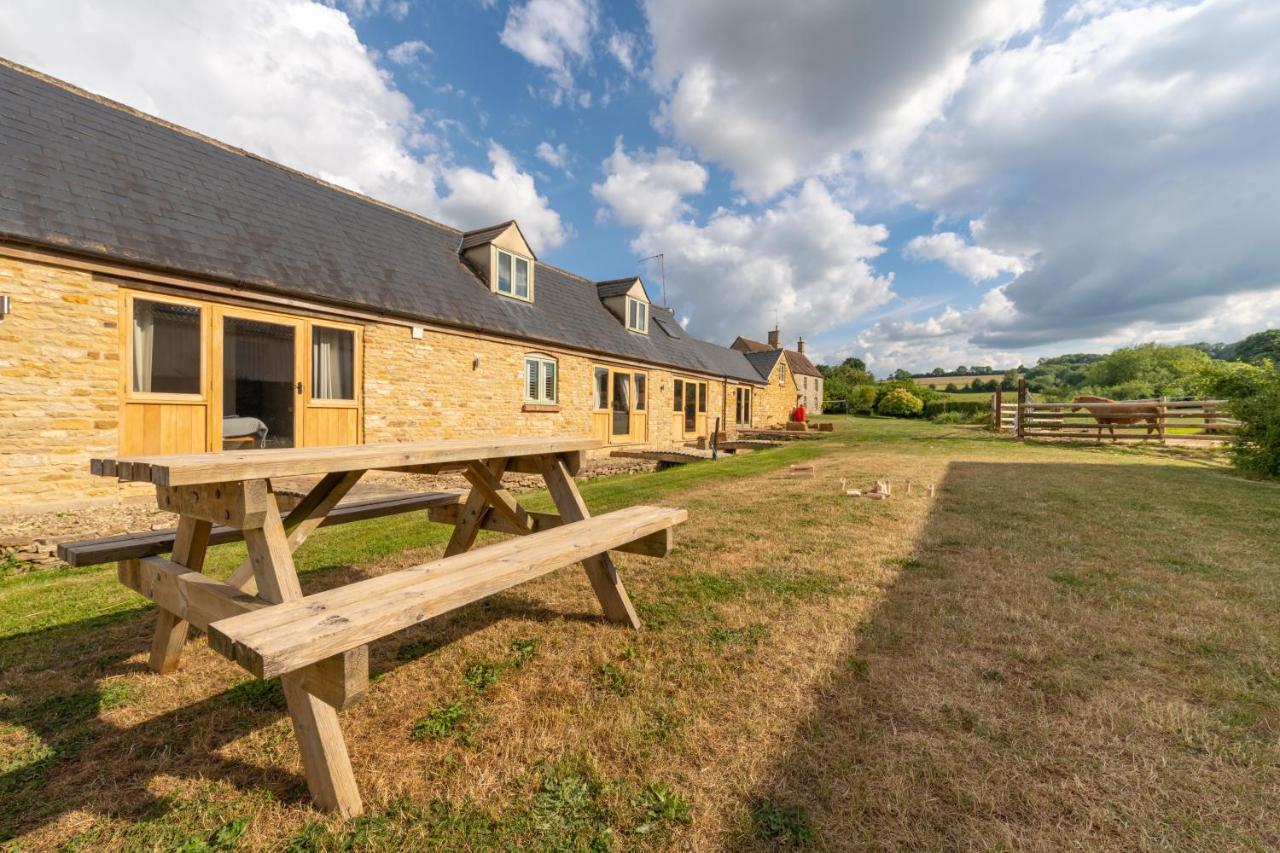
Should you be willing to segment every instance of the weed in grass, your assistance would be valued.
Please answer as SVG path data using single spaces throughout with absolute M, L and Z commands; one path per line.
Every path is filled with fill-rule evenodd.
M 471 709 L 465 702 L 457 701 L 440 707 L 414 722 L 411 731 L 411 740 L 421 740 L 425 738 L 440 740 L 465 732 L 465 724 L 471 714 Z
M 467 685 L 478 692 L 482 692 L 496 684 L 499 678 L 499 668 L 491 664 L 478 662 L 466 667 L 463 678 Z
M 402 662 L 410 662 L 421 658 L 442 648 L 444 643 L 438 640 L 424 640 L 403 644 L 396 650 L 396 659 Z
M 869 665 L 867 661 L 861 658 L 854 656 L 849 656 L 844 659 L 844 666 L 845 670 L 851 673 L 856 677 L 863 680 L 869 676 Z
M 682 723 L 681 719 L 670 710 L 663 708 L 650 713 L 641 723 L 639 727 L 640 738 L 646 742 L 663 744 L 671 742 Z
M 1049 574 L 1049 579 L 1053 582 L 1066 587 L 1077 588 L 1082 588 L 1087 585 L 1087 581 L 1082 577 L 1075 574 L 1063 572 Z
M 764 568 L 743 573 L 741 577 L 743 586 L 752 592 L 765 595 L 773 599 L 803 601 L 830 596 L 840 591 L 845 583 L 842 578 L 816 571 L 801 569 L 783 570 Z
M 633 680 L 630 675 L 615 663 L 605 663 L 598 668 L 597 675 L 597 683 L 602 689 L 620 696 L 629 694 L 633 688 Z
M 511 650 L 515 654 L 511 662 L 511 666 L 516 669 L 522 668 L 535 654 L 537 646 L 537 640 L 526 638 L 517 638 L 511 642 Z
M 32 571 L 36 565 L 34 561 L 20 558 L 15 551 L 3 550 L 0 554 L 0 577 L 23 574 Z
M 614 848 L 611 814 L 605 803 L 605 788 L 591 767 L 581 761 L 563 760 L 557 763 L 542 765 L 540 783 L 530 806 L 530 817 L 538 834 L 544 838 L 557 840 L 556 849 L 575 850 L 610 850 Z
M 284 710 L 287 705 L 280 680 L 276 679 L 263 680 L 249 679 L 234 685 L 228 692 L 228 698 L 233 702 L 244 705 L 255 711 L 263 712 Z
M 641 823 L 634 828 L 634 834 L 648 834 L 665 826 L 690 824 L 692 819 L 690 805 L 684 797 L 664 783 L 658 782 L 647 785 L 642 792 L 638 802 L 643 815 Z
M 219 853 L 236 849 L 238 839 L 243 835 L 249 824 L 250 820 L 249 816 L 242 816 L 221 825 L 205 839 L 192 839 L 176 848 L 183 853 Z
M 761 639 L 768 635 L 768 628 L 765 624 L 756 622 L 740 628 L 716 627 L 709 632 L 708 640 L 713 646 L 720 647 L 734 646 L 742 648 L 748 651 L 753 651 Z
M 1195 576 L 1210 577 L 1223 574 L 1223 570 L 1216 565 L 1188 559 L 1175 557 L 1165 560 L 1169 568 L 1178 574 Z
M 993 668 L 986 668 L 981 671 L 980 676 L 984 681 L 1003 684 L 1007 680 L 1003 671 Z
M 781 806 L 768 801 L 761 801 L 751 810 L 757 838 L 783 844 L 806 845 L 812 842 L 813 836 L 807 811 L 802 806 Z

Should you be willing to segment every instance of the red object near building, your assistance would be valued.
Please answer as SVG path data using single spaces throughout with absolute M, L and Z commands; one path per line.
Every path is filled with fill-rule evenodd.
M 792 413 L 792 421 L 802 423 L 806 421 L 807 415 L 805 407 L 801 405 L 795 408 Z

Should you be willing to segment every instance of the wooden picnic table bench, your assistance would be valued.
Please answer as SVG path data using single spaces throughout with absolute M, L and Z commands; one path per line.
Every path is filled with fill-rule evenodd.
M 92 473 L 155 485 L 160 508 L 178 514 L 177 529 L 69 543 L 59 548 L 63 558 L 77 566 L 116 559 L 120 581 L 155 602 L 160 608 L 148 666 L 161 673 L 175 670 L 190 624 L 208 632 L 209 645 L 262 679 L 280 675 L 311 795 L 319 807 L 350 816 L 363 809 L 336 712 L 353 704 L 368 688 L 368 643 L 573 563 L 582 563 L 607 620 L 638 628 L 640 623 L 608 553 L 613 550 L 663 557 L 670 551 L 672 527 L 688 518 L 684 510 L 641 505 L 591 517 L 573 481 L 586 452 L 601 445 L 593 438 L 506 438 L 296 449 L 269 449 L 183 455 L 93 459 Z M 424 509 L 432 520 L 455 526 L 442 559 L 306 596 L 302 594 L 292 554 L 318 526 Z M 338 505 L 363 474 L 371 469 L 430 474 L 460 470 L 472 488 L 468 494 L 441 492 Z M 543 478 L 559 513 L 528 512 L 501 483 L 507 472 L 537 473 Z M 200 573 L 209 544 L 244 539 L 249 556 L 224 582 Z M 271 478 L 311 474 L 324 476 L 283 518 L 272 491 Z M 482 528 L 520 536 L 471 550 Z

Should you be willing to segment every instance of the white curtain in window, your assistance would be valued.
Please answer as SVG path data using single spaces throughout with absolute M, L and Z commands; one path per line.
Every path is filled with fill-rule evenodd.
M 140 300 L 133 303 L 132 355 L 133 361 L 133 391 L 138 392 L 148 392 L 152 391 L 153 361 L 155 342 L 155 323 L 152 303 Z
M 353 377 L 354 335 L 351 331 L 314 326 L 312 332 L 312 378 L 313 382 L 312 397 L 318 399 L 354 399 Z

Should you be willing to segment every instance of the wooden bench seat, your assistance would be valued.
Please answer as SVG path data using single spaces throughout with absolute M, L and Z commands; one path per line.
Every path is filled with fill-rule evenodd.
M 177 530 L 171 529 L 121 535 L 97 539 L 61 543 L 58 547 L 58 557 L 69 565 L 77 567 L 144 558 L 171 552 Z M 459 492 L 439 491 L 339 504 L 321 521 L 320 526 L 330 526 L 420 510 L 454 506 L 463 502 L 464 496 Z M 234 527 L 216 526 L 211 529 L 208 544 L 213 545 L 244 540 L 243 530 Z
M 209 645 L 262 679 L 293 672 L 542 575 L 663 532 L 688 518 L 683 509 L 636 506 L 558 526 L 378 577 L 217 621 L 209 625 Z

